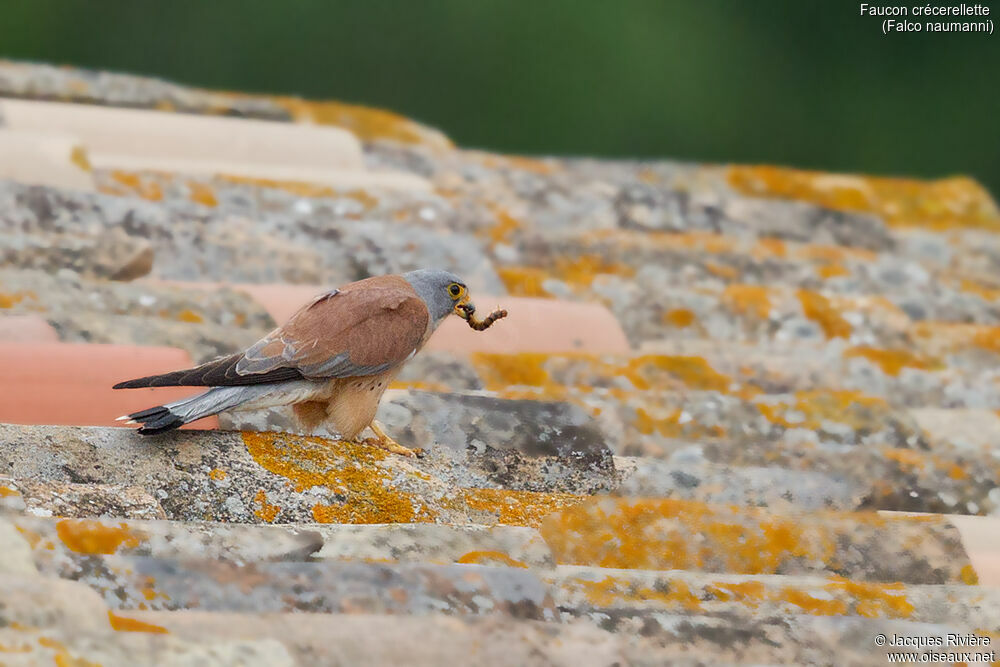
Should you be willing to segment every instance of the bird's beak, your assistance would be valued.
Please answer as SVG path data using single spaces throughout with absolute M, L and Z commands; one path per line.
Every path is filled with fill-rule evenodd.
M 467 321 L 472 316 L 476 309 L 468 294 L 456 302 L 453 312 L 462 319 Z

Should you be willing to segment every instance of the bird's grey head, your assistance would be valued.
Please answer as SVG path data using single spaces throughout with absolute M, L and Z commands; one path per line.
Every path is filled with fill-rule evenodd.
M 403 278 L 407 280 L 427 305 L 432 324 L 435 328 L 446 316 L 455 312 L 458 305 L 468 303 L 469 297 L 468 290 L 463 280 L 458 276 L 448 271 L 431 269 L 420 269 L 403 274 Z

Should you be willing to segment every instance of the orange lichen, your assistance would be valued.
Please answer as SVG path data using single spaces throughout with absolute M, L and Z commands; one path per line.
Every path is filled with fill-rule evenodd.
M 545 161 L 538 159 L 525 156 L 511 155 L 502 156 L 510 167 L 543 175 L 555 172 L 558 166 L 554 163 Z
M 974 568 L 971 564 L 966 564 L 961 568 L 960 577 L 963 583 L 972 586 L 979 584 L 979 578 Z
M 549 355 L 538 353 L 498 354 L 485 353 L 476 353 L 471 356 L 471 361 L 476 368 L 487 389 L 498 390 L 514 385 L 545 386 L 551 383 L 551 379 L 544 366 Z
M 36 532 L 18 525 L 16 529 L 21 536 L 26 540 L 31 548 L 35 549 L 42 540 L 42 536 Z
M 94 663 L 81 658 L 76 658 L 71 655 L 64 644 L 48 637 L 43 636 L 38 639 L 39 645 L 57 652 L 52 658 L 56 667 L 101 667 L 100 663 Z
M 995 301 L 1000 300 L 1000 289 L 984 285 L 978 282 L 967 279 L 962 279 L 959 284 L 960 290 L 975 294 L 988 301 Z
M 241 175 L 223 173 L 215 175 L 215 179 L 224 184 L 230 184 L 280 190 L 299 197 L 312 198 L 347 198 L 352 199 L 360 203 L 364 211 L 369 211 L 378 205 L 378 200 L 367 191 L 360 189 L 341 191 L 326 185 L 303 181 L 282 180 L 243 176 Z M 343 216 L 350 218 L 360 218 L 358 213 L 347 213 Z
M 784 258 L 787 254 L 787 247 L 783 240 L 775 238 L 759 238 L 751 252 L 752 256 L 760 258 L 765 257 L 771 257 Z
M 200 323 L 204 322 L 203 316 L 189 309 L 184 309 L 177 314 L 177 318 L 178 320 L 190 323 Z
M 705 590 L 717 599 L 724 602 L 729 601 L 735 601 L 755 606 L 764 600 L 766 592 L 764 584 L 759 581 L 746 581 L 744 582 L 715 582 L 705 586 Z
M 818 598 L 803 591 L 791 589 L 785 589 L 782 594 L 781 599 L 799 608 L 806 613 L 813 615 L 829 616 L 846 614 L 848 607 L 844 600 Z
M 995 327 L 990 326 L 983 327 L 973 335 L 972 344 L 978 347 L 1000 355 L 1000 327 Z
M 81 169 L 88 172 L 92 171 L 92 166 L 89 160 L 87 152 L 85 147 L 76 144 L 71 150 L 70 155 L 70 162 Z
M 140 545 L 145 537 L 131 531 L 126 523 L 115 525 L 107 524 L 100 521 L 81 519 L 64 519 L 56 523 L 57 535 L 66 547 L 77 553 L 86 554 L 115 554 L 119 548 L 134 549 Z
M 524 563 L 517 560 L 502 552 L 493 550 L 479 550 L 475 551 L 471 551 L 459 557 L 456 562 L 462 564 L 474 564 L 503 565 L 507 566 L 527 569 L 529 567 Z
M 464 489 L 463 500 L 469 509 L 494 513 L 497 517 L 497 523 L 507 525 L 537 527 L 544 517 L 558 510 L 570 507 L 584 501 L 587 497 L 564 493 L 549 493 L 501 489 Z
M 209 477 L 216 481 L 220 481 L 224 480 L 227 476 L 226 470 L 216 468 L 209 471 Z
M 380 109 L 334 101 L 314 101 L 291 97 L 273 97 L 275 101 L 286 108 L 297 122 L 310 122 L 341 127 L 349 131 L 362 140 L 367 141 L 386 139 L 409 144 L 423 144 L 450 148 L 451 142 L 439 132 L 424 127 L 400 115 Z
M 124 616 L 117 615 L 109 609 L 108 614 L 110 624 L 113 630 L 121 632 L 139 632 L 157 634 L 167 634 L 168 630 L 166 628 Z
M 157 179 L 163 176 L 151 172 L 147 173 L 133 172 L 114 169 L 111 173 L 111 178 L 126 189 L 126 194 L 134 194 L 151 201 L 161 201 L 163 197 L 163 191 Z M 122 194 L 112 189 L 109 194 Z
M 131 189 L 138 189 L 141 185 L 141 179 L 138 173 L 133 172 L 129 172 L 118 170 L 114 170 L 111 174 L 112 179 L 124 186 Z
M 241 435 L 251 455 L 258 464 L 271 472 L 286 478 L 291 486 L 298 492 L 317 486 L 346 489 L 346 500 L 341 504 L 316 504 L 311 511 L 318 522 L 356 523 L 403 523 L 432 521 L 436 515 L 431 509 L 424 507 L 417 510 L 413 499 L 407 494 L 391 487 L 388 473 L 378 465 L 387 455 L 387 451 L 376 446 L 348 441 L 333 442 L 317 437 L 283 433 L 245 432 Z
M 730 572 L 757 574 L 778 572 L 786 561 L 800 559 L 828 561 L 835 551 L 835 537 L 815 528 L 810 528 L 797 519 L 763 515 L 749 511 L 739 515 L 696 502 L 671 499 L 630 500 L 598 498 L 560 512 L 541 522 L 540 531 L 559 563 L 631 569 L 699 569 L 718 567 Z
M 967 471 L 957 464 L 952 464 L 948 466 L 947 465 L 948 475 L 951 479 L 960 480 L 967 479 L 969 475 Z
M 619 378 L 627 378 L 637 390 L 673 389 L 679 382 L 692 389 L 728 392 L 732 379 L 716 371 L 703 357 L 664 355 L 642 355 L 630 358 L 603 358 L 582 353 L 554 355 L 539 353 L 499 354 L 477 353 L 470 356 L 472 362 L 487 389 L 494 391 L 510 391 L 510 387 L 536 387 L 542 390 L 535 398 L 558 398 L 565 401 L 568 387 L 588 393 L 596 386 L 605 387 L 604 391 L 621 392 L 613 388 Z M 551 376 L 558 369 L 568 377 L 558 384 Z
M 668 385 L 660 379 L 665 375 L 679 380 L 691 389 L 727 392 L 732 382 L 731 378 L 714 370 L 703 357 L 691 356 L 661 355 L 644 355 L 632 358 L 620 373 L 629 379 L 636 388 L 642 390 L 664 388 Z
M 4 497 L 21 496 L 20 492 L 14 489 L 4 486 L 0 486 L 0 497 Z
M 365 210 L 370 210 L 378 206 L 379 200 L 368 191 L 361 189 L 353 189 L 342 193 L 341 196 L 353 199 L 358 202 L 361 203 Z
M 628 603 L 657 602 L 669 608 L 681 608 L 689 610 L 701 609 L 701 600 L 691 591 L 687 582 L 680 580 L 671 581 L 661 587 L 652 588 L 624 578 L 609 575 L 599 581 L 592 581 L 584 579 L 576 579 L 569 582 L 571 586 L 580 588 L 590 604 L 599 607 L 609 607 L 623 602 Z
M 514 296 L 542 298 L 552 298 L 552 294 L 543 287 L 543 282 L 551 277 L 544 270 L 531 267 L 502 267 L 497 269 L 499 275 L 509 293 Z
M 494 243 L 506 243 L 510 241 L 512 236 L 519 230 L 523 228 L 524 224 L 504 209 L 499 209 L 495 211 L 496 225 L 490 228 L 490 237 Z
M 189 199 L 193 202 L 209 207 L 217 207 L 218 201 L 213 190 L 209 185 L 195 181 L 188 181 L 189 193 Z
M 242 432 L 242 438 L 250 453 L 257 463 L 266 469 L 289 480 L 297 493 L 313 487 L 325 485 L 334 479 L 345 461 L 334 453 L 340 450 L 348 460 L 356 456 L 359 463 L 372 464 L 385 458 L 387 452 L 378 448 L 351 442 L 331 442 L 319 437 L 267 432 Z
M 784 604 L 790 604 L 796 607 L 796 612 L 819 616 L 842 615 L 848 614 L 851 605 L 855 604 L 857 600 L 845 600 L 837 598 L 818 597 L 804 590 L 788 587 L 767 588 L 761 581 L 748 581 L 746 582 L 715 582 L 706 586 L 705 590 L 718 600 L 725 602 L 732 601 L 754 608 L 765 602 Z
M 599 581 L 575 578 L 562 583 L 570 589 L 579 589 L 591 605 L 599 607 L 607 607 L 622 604 L 653 602 L 669 609 L 704 610 L 703 604 L 714 602 L 735 602 L 750 608 L 757 608 L 761 603 L 790 604 L 796 607 L 796 612 L 814 615 L 845 615 L 848 611 L 848 602 L 842 599 L 819 597 L 802 590 L 788 587 L 766 587 L 764 583 L 759 581 L 729 582 L 716 582 L 705 584 L 700 591 L 693 591 L 686 581 L 677 579 L 661 580 L 651 587 L 625 577 L 609 576 Z
M 796 392 L 794 402 L 766 403 L 757 401 L 756 406 L 769 421 L 787 428 L 804 428 L 810 430 L 822 429 L 823 422 L 828 421 L 847 425 L 855 429 L 870 427 L 883 421 L 889 407 L 884 398 L 866 395 L 858 391 L 842 390 L 810 390 Z M 791 411 L 799 413 L 792 419 Z
M 149 575 L 142 577 L 142 583 L 137 585 L 141 593 L 145 600 L 152 601 L 158 598 L 169 601 L 171 599 L 170 596 L 164 593 L 160 593 L 155 590 L 155 578 Z M 140 609 L 145 609 L 146 607 L 145 603 L 140 603 Z
M 0 293 L 0 309 L 10 309 L 22 302 L 26 297 L 36 298 L 33 293 L 21 291 L 23 292 L 7 293 Z
M 279 505 L 270 503 L 267 498 L 267 493 L 263 490 L 258 490 L 254 497 L 254 501 L 259 507 L 254 510 L 254 514 L 267 523 L 272 523 L 281 510 Z
M 819 265 L 816 270 L 818 275 L 825 280 L 842 276 L 850 275 L 850 272 L 844 265 L 837 263 Z
M 886 525 L 914 523 L 910 516 L 888 519 L 875 513 L 822 512 L 809 522 L 796 515 L 780 516 L 758 509 L 708 505 L 699 502 L 670 499 L 593 498 L 545 518 L 539 529 L 558 563 L 626 569 L 715 571 L 744 574 L 778 574 L 796 570 L 800 563 L 825 564 L 827 568 L 837 569 L 839 543 L 861 525 L 868 526 L 873 539 Z M 895 585 L 858 585 L 834 579 L 829 588 L 849 591 L 857 600 L 863 614 L 905 615 L 908 604 L 904 596 L 893 594 Z M 811 600 L 795 592 L 766 593 L 758 584 L 749 584 L 753 590 L 735 591 L 729 586 L 716 584 L 709 590 L 725 601 L 752 594 L 759 600 L 767 594 L 771 600 L 799 605 L 811 613 L 836 613 L 841 605 L 823 602 L 822 598 L 810 594 Z
M 643 408 L 637 408 L 634 426 L 642 435 L 651 435 L 655 433 L 665 437 L 673 438 L 680 437 L 683 431 L 682 427 L 679 422 L 682 411 L 677 408 L 664 418 L 657 418 L 650 415 L 648 411 Z
M 916 322 L 910 329 L 910 335 L 919 342 L 922 348 L 938 355 L 974 348 L 996 354 L 1000 354 L 1000 326 L 933 321 Z
M 704 588 L 722 602 L 733 601 L 755 608 L 764 602 L 792 604 L 802 612 L 816 616 L 842 616 L 852 612 L 870 618 L 908 618 L 913 612 L 913 606 L 906 598 L 901 584 L 875 584 L 853 581 L 835 576 L 824 588 L 833 598 L 818 597 L 805 591 L 788 587 L 773 589 L 766 588 L 762 582 L 754 581 L 733 583 L 725 582 L 716 582 Z
M 524 156 L 492 154 L 480 154 L 480 160 L 484 166 L 492 168 L 503 168 L 516 169 L 542 175 L 548 174 L 553 172 L 558 168 L 555 163 L 544 161 L 534 158 Z
M 771 304 L 768 287 L 753 285 L 735 284 L 726 286 L 723 292 L 722 301 L 729 309 L 739 314 L 752 316 L 758 319 L 765 320 L 770 316 Z
M 221 173 L 215 176 L 220 182 L 262 188 L 281 190 L 300 197 L 316 198 L 323 197 L 333 197 L 338 194 L 334 189 L 328 186 L 307 182 L 269 179 Z
M 963 348 L 971 346 L 976 334 L 983 332 L 983 325 L 937 321 L 919 321 L 913 323 L 908 329 L 908 335 L 921 350 L 937 356 Z
M 854 259 L 866 261 L 873 261 L 877 259 L 877 254 L 869 250 L 844 246 L 817 244 L 807 244 L 796 247 L 795 254 L 796 258 L 827 263 L 841 263 L 849 259 Z
M 685 328 L 690 326 L 695 323 L 696 319 L 694 312 L 688 309 L 672 309 L 664 313 L 662 319 L 664 323 L 679 328 Z
M 821 294 L 813 291 L 801 289 L 796 292 L 805 317 L 816 322 L 823 330 L 827 338 L 834 338 L 838 337 L 849 338 L 852 332 L 852 327 L 841 315 L 828 298 Z
M 940 361 L 928 358 L 905 349 L 887 349 L 862 346 L 849 349 L 844 353 L 844 357 L 862 357 L 879 366 L 884 373 L 897 377 L 903 368 L 912 368 L 920 370 L 929 370 L 941 368 L 942 365 Z
M 704 267 L 710 274 L 728 281 L 736 281 L 740 276 L 740 272 L 734 267 L 714 262 L 709 261 L 704 263 Z
M 923 469 L 926 464 L 925 457 L 920 453 L 914 450 L 903 448 L 884 449 L 883 453 L 886 458 L 906 467 L 910 468 Z
M 413 501 L 401 493 L 386 490 L 373 493 L 371 498 L 361 501 L 347 502 L 343 504 L 326 504 L 318 503 L 311 508 L 313 519 L 318 523 L 337 523 L 372 524 L 393 522 L 402 523 L 431 523 L 437 514 L 428 508 L 421 508 L 419 512 L 415 511 Z
M 824 587 L 831 592 L 845 591 L 855 599 L 854 610 L 858 615 L 870 618 L 907 618 L 911 616 L 915 608 L 906 597 L 901 583 L 892 583 L 878 584 L 863 582 L 858 582 L 846 579 L 837 578 Z
M 637 173 L 637 177 L 641 182 L 649 184 L 655 184 L 659 182 L 660 178 L 657 172 L 650 168 L 642 168 Z
M 936 474 L 943 472 L 947 474 L 949 478 L 956 480 L 966 479 L 969 475 L 968 471 L 958 464 L 941 456 L 930 453 L 926 453 L 904 448 L 889 448 L 882 450 L 885 458 L 896 463 L 901 468 L 905 468 L 907 472 L 912 471 L 922 472 L 930 470 Z
M 590 286 L 598 275 L 607 274 L 628 278 L 634 275 L 636 269 L 626 264 L 609 261 L 605 255 L 598 253 L 585 253 L 569 257 L 561 256 L 556 258 L 553 273 L 562 280 L 573 285 Z
M 768 166 L 737 166 L 729 168 L 727 175 L 729 184 L 736 190 L 751 196 L 774 197 L 804 201 L 839 210 L 867 212 L 879 215 L 890 225 L 923 227 L 938 230 L 966 227 L 1000 231 L 1000 214 L 988 192 L 972 179 L 957 177 L 933 181 L 829 174 Z

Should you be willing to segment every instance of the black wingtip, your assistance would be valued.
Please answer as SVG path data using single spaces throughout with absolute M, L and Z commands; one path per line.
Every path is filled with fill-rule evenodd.
M 147 388 L 161 385 L 165 376 L 148 376 L 144 377 L 138 378 L 120 382 L 114 385 L 113 389 Z

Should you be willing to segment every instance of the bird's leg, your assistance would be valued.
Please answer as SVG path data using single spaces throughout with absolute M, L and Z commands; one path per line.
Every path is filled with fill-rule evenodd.
M 374 444 L 392 453 L 410 457 L 422 457 L 424 453 L 422 449 L 416 448 L 411 449 L 399 444 L 388 435 L 383 429 L 381 424 L 373 419 L 369 426 L 376 437 L 369 440 L 374 440 Z

